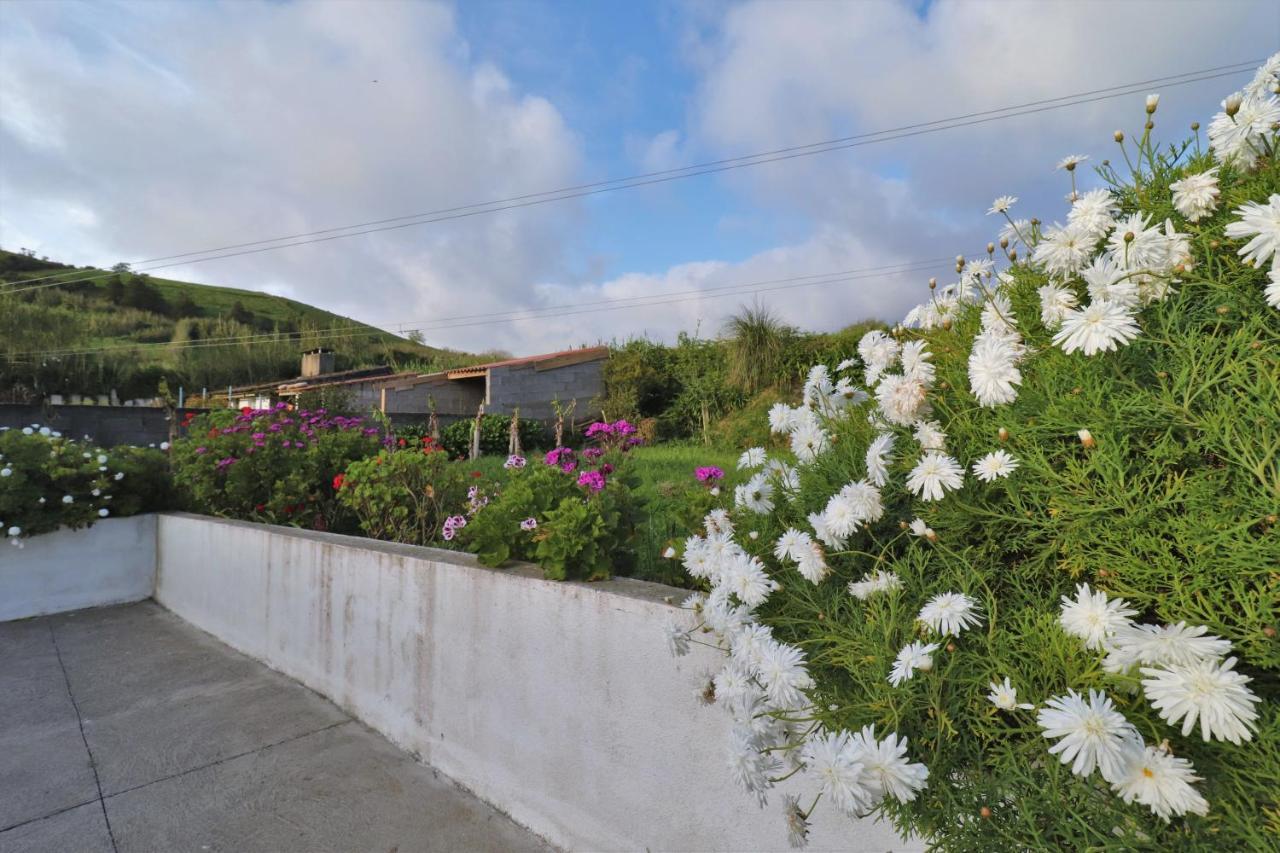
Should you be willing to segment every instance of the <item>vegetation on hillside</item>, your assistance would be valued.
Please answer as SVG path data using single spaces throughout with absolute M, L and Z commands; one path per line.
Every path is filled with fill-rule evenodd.
M 120 399 L 156 397 L 162 378 L 171 389 L 185 387 L 189 398 L 205 387 L 212 391 L 235 385 L 293 377 L 298 373 L 300 351 L 323 344 L 337 350 L 337 369 L 387 364 L 404 369 L 433 370 L 471 362 L 478 357 L 431 347 L 289 299 L 257 292 L 168 280 L 130 272 L 123 264 L 110 271 L 76 268 L 25 253 L 0 250 L 0 401 L 19 402 L 42 399 L 51 394 L 107 395 L 114 391 Z M 73 281 L 48 287 L 24 288 L 22 283 L 59 274 Z

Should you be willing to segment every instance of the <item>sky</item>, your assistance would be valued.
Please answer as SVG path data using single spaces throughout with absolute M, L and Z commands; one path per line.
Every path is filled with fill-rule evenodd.
M 72 2 L 0 2 L 0 243 L 71 263 L 109 266 L 503 199 L 887 129 L 1263 58 L 1280 47 L 1280 5 L 1271 0 L 796 2 L 603 2 L 475 0 L 464 2 Z M 741 285 L 981 254 L 1000 226 L 984 213 L 996 195 L 1018 195 L 1017 216 L 1064 220 L 1070 177 L 1053 167 L 1068 153 L 1118 159 L 1113 130 L 1141 131 L 1145 93 L 648 186 L 200 262 L 179 258 L 154 275 L 277 293 L 393 330 L 420 328 L 428 343 L 465 350 L 527 354 L 643 336 L 670 342 L 680 333 L 716 336 L 732 313 L 756 302 L 803 329 L 832 330 L 870 317 L 893 321 L 927 294 L 927 279 L 952 273 L 951 262 L 830 283 L 750 294 Z M 1157 138 L 1178 142 L 1252 75 L 1249 71 L 1185 85 L 1158 87 Z M 609 303 L 638 297 L 660 303 L 622 309 Z M 1082 169 L 1083 188 L 1098 182 Z

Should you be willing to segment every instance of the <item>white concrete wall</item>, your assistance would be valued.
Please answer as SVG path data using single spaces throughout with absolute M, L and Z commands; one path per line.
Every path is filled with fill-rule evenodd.
M 560 847 L 585 850 L 780 850 L 788 848 L 778 793 L 764 812 L 728 781 L 724 757 L 728 716 L 693 700 L 700 676 L 716 667 L 715 652 L 702 648 L 676 662 L 668 655 L 660 629 L 671 608 L 661 600 L 680 591 L 626 579 L 591 585 L 545 582 L 535 569 L 490 570 L 463 554 L 177 514 L 160 517 L 156 600 L 188 621 L 324 694 L 394 741 Z M 888 825 L 842 820 L 822 808 L 811 837 L 815 849 L 907 850 Z
M 4 621 L 91 607 L 139 601 L 152 596 L 156 568 L 156 515 L 141 515 L 126 518 L 101 520 L 90 527 L 77 530 L 64 529 L 24 539 L 20 550 L 0 539 L 0 621 Z

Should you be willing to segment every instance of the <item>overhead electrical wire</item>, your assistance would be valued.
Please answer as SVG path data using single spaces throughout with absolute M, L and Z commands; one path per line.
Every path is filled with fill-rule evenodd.
M 954 263 L 954 256 L 889 265 L 812 274 L 659 294 L 549 306 L 521 311 L 459 315 L 418 322 L 414 328 L 400 330 L 405 332 L 478 326 L 689 302 L 705 299 L 756 294 L 922 272 Z M 190 349 L 276 342 L 284 335 L 296 335 L 310 342 L 379 334 L 380 329 L 366 326 L 360 329 L 344 327 L 294 333 L 270 333 L 178 342 L 161 342 L 111 345 L 100 347 L 0 354 L 9 360 L 69 357 L 119 351 L 144 351 L 150 349 Z
M 1228 76 L 1253 69 L 1260 60 L 1238 63 L 1104 88 L 888 129 L 660 171 L 398 217 L 172 255 L 136 262 L 134 272 L 145 272 L 323 242 L 521 208 L 672 181 L 880 143 L 1135 94 L 1151 86 L 1178 86 Z M 0 292 L 0 296 L 108 277 L 114 272 L 96 272 L 76 278 L 63 278 L 65 273 L 22 281 L 23 286 Z

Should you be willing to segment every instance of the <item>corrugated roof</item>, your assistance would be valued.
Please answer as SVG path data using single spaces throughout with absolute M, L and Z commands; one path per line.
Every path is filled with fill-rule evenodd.
M 546 369 L 597 360 L 608 356 L 609 350 L 607 346 L 592 347 L 573 349 L 503 360 L 459 368 L 447 371 L 447 375 L 451 379 L 480 376 L 492 368 L 532 365 L 536 368 L 540 366 Z

